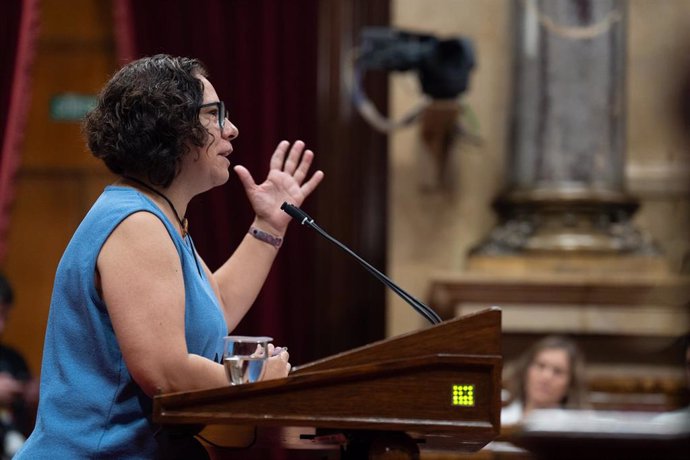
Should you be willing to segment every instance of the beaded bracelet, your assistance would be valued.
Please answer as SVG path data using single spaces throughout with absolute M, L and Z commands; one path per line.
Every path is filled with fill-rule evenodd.
M 281 247 L 283 241 L 283 238 L 275 236 L 271 234 L 261 230 L 253 226 L 251 226 L 248 233 L 257 239 L 270 245 L 276 248 L 276 249 Z

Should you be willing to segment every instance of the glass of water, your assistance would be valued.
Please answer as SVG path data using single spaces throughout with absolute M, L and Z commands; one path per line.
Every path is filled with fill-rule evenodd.
M 261 380 L 264 374 L 266 362 L 268 358 L 268 344 L 274 339 L 264 336 L 226 336 L 224 339 L 224 348 L 223 361 L 227 377 L 232 386 L 245 383 L 252 383 Z

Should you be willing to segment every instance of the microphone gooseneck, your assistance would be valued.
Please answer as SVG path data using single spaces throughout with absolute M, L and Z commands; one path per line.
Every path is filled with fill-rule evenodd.
M 371 265 L 350 249 L 318 226 L 308 214 L 298 207 L 285 202 L 281 205 L 281 209 L 297 221 L 312 228 L 329 241 L 334 244 L 354 258 L 366 269 L 380 281 L 392 290 L 420 314 L 432 324 L 437 324 L 443 321 L 439 315 L 429 307 L 405 291 L 394 283 L 391 279 Z

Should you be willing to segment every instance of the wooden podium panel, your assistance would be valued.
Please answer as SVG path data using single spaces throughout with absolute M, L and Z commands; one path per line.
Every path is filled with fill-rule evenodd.
M 422 447 L 442 448 L 447 445 L 456 450 L 477 451 L 500 434 L 501 348 L 501 311 L 497 307 L 442 323 L 429 328 L 378 342 L 302 366 L 283 379 L 199 391 L 162 395 L 154 397 L 154 421 L 164 425 L 242 425 L 264 427 L 302 427 L 335 432 L 361 431 L 404 432 L 421 442 Z

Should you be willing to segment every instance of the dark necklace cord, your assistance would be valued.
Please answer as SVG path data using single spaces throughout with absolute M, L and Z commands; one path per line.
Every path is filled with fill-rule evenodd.
M 138 184 L 142 186 L 163 198 L 170 206 L 182 229 L 182 237 L 186 237 L 188 234 L 188 221 L 186 217 L 180 218 L 179 214 L 173 204 L 165 195 L 148 184 L 136 178 L 127 175 L 123 175 L 123 178 L 129 180 Z

